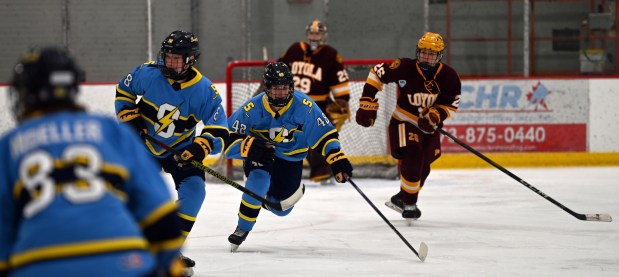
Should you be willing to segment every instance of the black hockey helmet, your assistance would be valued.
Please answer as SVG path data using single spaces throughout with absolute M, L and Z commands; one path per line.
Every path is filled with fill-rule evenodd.
M 84 75 L 66 49 L 55 47 L 46 47 L 42 48 L 33 48 L 23 54 L 13 70 L 13 75 L 10 85 L 10 91 L 9 96 L 12 103 L 12 111 L 17 121 L 21 121 L 27 117 L 30 113 L 41 110 L 57 110 L 63 108 L 77 108 L 76 100 L 79 82 L 83 80 Z
M 266 94 L 268 99 L 268 103 L 276 107 L 284 107 L 292 99 L 294 88 L 293 76 L 289 68 L 285 63 L 281 62 L 277 62 L 275 63 L 271 63 L 266 66 L 263 80 L 266 88 Z M 286 98 L 273 98 L 271 94 L 271 88 L 275 85 L 289 85 L 289 90 L 288 94 Z
M 176 80 L 182 80 L 187 76 L 189 69 L 196 61 L 200 55 L 198 39 L 193 33 L 178 30 L 171 33 L 163 40 L 158 57 L 158 63 L 164 76 Z M 165 66 L 165 56 L 167 53 L 182 55 L 184 59 L 183 64 L 184 70 L 179 73 Z

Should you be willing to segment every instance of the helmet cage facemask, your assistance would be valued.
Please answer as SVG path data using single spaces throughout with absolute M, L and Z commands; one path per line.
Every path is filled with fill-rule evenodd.
M 168 52 L 160 50 L 158 54 L 158 60 L 157 64 L 159 65 L 163 75 L 168 78 L 175 80 L 182 80 L 186 78 L 189 74 L 190 69 L 194 65 L 196 61 L 196 57 L 188 54 L 183 54 L 183 69 L 181 72 L 178 72 L 173 69 L 168 67 L 166 63 L 166 54 L 178 54 L 176 53 Z
M 163 42 L 160 50 L 158 53 L 158 57 L 157 64 L 165 77 L 175 80 L 183 80 L 187 78 L 192 67 L 200 56 L 198 40 L 192 33 L 180 31 L 173 31 Z M 166 65 L 166 54 L 175 54 L 183 56 L 182 72 L 178 72 Z
M 436 68 L 439 64 L 442 59 L 444 50 L 446 46 L 443 39 L 439 34 L 431 32 L 426 32 L 419 40 L 417 45 L 416 54 L 417 61 L 420 68 L 425 71 L 432 70 Z M 421 51 L 425 51 L 423 50 L 436 53 L 436 59 L 432 65 L 430 63 L 421 61 Z
M 263 78 L 263 82 L 265 86 L 265 93 L 269 104 L 276 107 L 284 107 L 292 100 L 294 92 L 294 85 L 293 76 L 289 68 L 285 63 L 281 62 L 277 62 L 275 63 L 271 63 L 266 66 Z M 277 85 L 284 85 L 288 86 L 288 92 L 286 98 L 274 98 L 272 94 L 272 88 Z
M 307 26 L 306 27 L 306 34 L 307 42 L 310 47 L 311 50 L 314 51 L 320 46 L 325 44 L 327 37 L 327 27 L 324 23 L 319 21 L 320 20 L 315 20 Z M 321 35 L 319 39 L 309 39 L 309 34 L 311 33 L 317 33 Z
M 292 99 L 294 88 L 292 83 L 288 83 L 289 90 L 286 98 L 273 98 L 271 92 L 272 94 L 272 86 L 275 85 L 286 85 L 285 83 L 279 84 L 275 83 L 277 84 L 271 84 L 266 86 L 266 90 L 265 91 L 267 98 L 267 102 L 271 105 L 277 107 L 283 107 L 287 105 L 290 101 Z
M 431 70 L 437 67 L 440 62 L 442 59 L 443 55 L 443 51 L 437 51 L 439 52 L 429 49 L 421 49 L 417 46 L 416 53 L 416 59 L 417 57 L 419 67 L 423 70 Z M 432 65 L 426 62 L 422 62 L 420 58 L 421 52 L 422 50 L 429 51 L 436 53 L 437 53 L 437 56 L 434 65 Z

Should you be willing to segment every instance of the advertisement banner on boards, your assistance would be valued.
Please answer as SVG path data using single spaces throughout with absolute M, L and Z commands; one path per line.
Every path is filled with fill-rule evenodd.
M 587 151 L 587 123 L 589 111 L 588 80 L 531 80 L 507 80 L 463 81 L 461 99 L 457 113 L 446 122 L 445 129 L 466 143 L 480 151 L 491 152 L 574 152 Z M 447 139 L 443 139 L 443 152 L 468 152 Z

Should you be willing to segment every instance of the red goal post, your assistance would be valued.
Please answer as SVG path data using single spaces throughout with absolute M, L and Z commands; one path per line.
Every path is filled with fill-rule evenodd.
M 358 100 L 361 95 L 364 84 L 370 70 L 375 65 L 381 63 L 390 63 L 394 59 L 349 59 L 342 61 L 349 75 L 351 92 L 350 99 L 351 119 L 343 125 L 339 133 L 343 149 L 349 158 L 354 167 L 354 176 L 361 177 L 394 178 L 398 176 L 395 166 L 395 160 L 390 156 L 387 135 L 387 127 L 396 102 L 398 90 L 395 84 L 384 85 L 383 90 L 378 95 L 380 106 L 377 119 L 374 126 L 370 128 L 363 128 L 355 122 L 354 117 L 358 108 Z M 262 91 L 262 79 L 265 65 L 275 61 L 269 60 L 253 60 L 249 61 L 231 61 L 226 68 L 226 110 L 229 116 L 253 95 Z M 241 162 L 229 160 L 226 175 L 235 179 L 242 178 Z

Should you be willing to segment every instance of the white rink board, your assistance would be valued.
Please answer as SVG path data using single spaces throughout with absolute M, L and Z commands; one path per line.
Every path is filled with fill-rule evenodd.
M 587 138 L 590 152 L 619 152 L 619 111 L 616 107 L 619 102 L 619 89 L 617 85 L 618 79 L 541 79 L 541 83 L 551 91 L 547 98 L 550 106 L 554 104 L 553 117 L 543 116 L 538 116 L 534 118 L 518 118 L 519 123 L 560 122 L 586 123 L 588 127 Z M 513 90 L 505 89 L 505 85 L 518 86 L 522 94 L 526 94 L 539 80 L 535 79 L 525 80 L 507 81 L 503 80 L 463 81 L 463 106 L 467 106 L 449 122 L 456 124 L 477 123 L 487 121 L 507 121 L 510 116 L 497 117 L 476 115 L 472 113 L 464 112 L 472 105 L 477 105 L 476 98 L 479 93 L 480 89 L 487 93 L 492 93 L 493 89 L 498 89 L 498 96 L 495 103 L 500 109 L 502 92 L 507 91 L 505 95 L 513 95 Z M 104 85 L 83 85 L 79 100 L 87 106 L 90 110 L 114 116 L 114 106 L 115 84 Z M 14 125 L 7 97 L 0 97 L 0 106 L 4 107 L 0 112 L 0 134 Z M 225 83 L 215 83 L 218 89 L 225 103 L 226 88 Z M 481 106 L 482 110 L 492 108 L 489 101 L 486 97 Z M 522 108 L 532 108 L 520 98 L 517 103 Z M 0 95 L 6 96 L 7 86 L 0 86 Z M 510 107 L 510 101 L 503 101 L 504 107 Z

